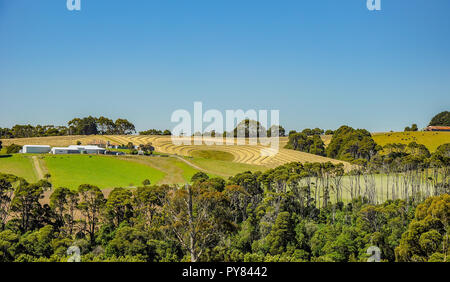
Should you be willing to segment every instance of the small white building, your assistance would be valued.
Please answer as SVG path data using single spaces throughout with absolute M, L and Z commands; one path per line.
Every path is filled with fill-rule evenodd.
M 22 149 L 22 153 L 41 154 L 45 153 L 49 153 L 51 151 L 51 147 L 47 145 L 24 145 Z
M 52 148 L 51 149 L 51 153 L 54 154 L 80 154 L 80 150 L 76 149 L 77 148 L 61 147 L 54 147 Z
M 70 145 L 69 148 L 76 149 L 80 151 L 80 153 L 91 154 L 105 154 L 106 149 L 93 145 Z

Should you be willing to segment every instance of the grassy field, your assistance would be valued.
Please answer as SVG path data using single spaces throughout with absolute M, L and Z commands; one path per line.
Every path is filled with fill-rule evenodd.
M 37 175 L 32 162 L 31 156 L 22 155 L 18 154 L 7 156 L 0 156 L 0 173 L 13 174 L 25 178 L 29 182 L 37 182 Z
M 202 158 L 171 156 L 120 156 L 76 155 L 30 155 L 14 154 L 9 157 L 0 158 L 0 172 L 13 174 L 24 178 L 31 182 L 36 182 L 40 171 L 41 176 L 48 172 L 51 176 L 50 180 L 55 187 L 62 186 L 70 188 L 75 188 L 86 183 L 95 185 L 102 188 L 139 186 L 144 179 L 149 179 L 154 184 L 183 184 L 189 182 L 194 174 L 201 171 L 206 173 L 211 177 L 220 177 L 227 178 L 243 171 L 263 171 L 268 168 L 262 166 L 243 164 L 220 160 Z
M 95 185 L 101 188 L 122 187 L 126 187 L 140 185 L 144 179 L 149 179 L 152 183 L 156 184 L 165 177 L 165 173 L 159 170 L 144 164 L 119 159 L 114 157 L 102 156 L 78 155 L 73 155 L 69 156 L 65 155 L 47 155 L 41 157 L 44 159 L 46 168 L 52 176 L 50 180 L 56 188 L 60 186 L 71 188 L 75 188 L 84 183 Z
M 450 143 L 450 132 L 423 132 L 420 131 L 416 132 L 403 132 L 381 133 L 374 133 L 373 138 L 377 144 L 383 146 L 389 143 L 399 143 L 408 144 L 413 141 L 417 143 L 425 145 L 430 151 L 430 152 L 434 152 L 437 148 L 439 146 L 446 143 Z
M 196 158 L 188 158 L 188 161 L 196 165 L 205 169 L 210 173 L 226 178 L 233 176 L 241 172 L 250 171 L 254 172 L 259 171 L 264 171 L 268 169 L 267 167 L 240 163 L 237 163 L 226 161 L 208 159 Z
M 234 160 L 234 156 L 231 154 L 227 152 L 222 151 L 210 150 L 200 150 L 196 151 L 191 152 L 191 156 L 200 158 L 216 160 L 228 161 L 232 161 Z
M 161 171 L 165 173 L 165 177 L 159 181 L 159 184 L 182 184 L 190 181 L 191 177 L 196 173 L 203 170 L 203 168 L 197 169 L 178 159 L 174 157 L 158 157 L 136 156 L 122 156 L 118 158 L 129 161 L 136 162 L 150 166 Z

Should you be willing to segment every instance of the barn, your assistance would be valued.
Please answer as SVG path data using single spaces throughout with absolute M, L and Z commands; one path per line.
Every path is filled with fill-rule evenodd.
M 429 126 L 424 129 L 427 131 L 450 131 L 450 126 Z
M 39 154 L 48 153 L 51 151 L 51 147 L 47 145 L 24 145 L 22 149 L 22 153 Z

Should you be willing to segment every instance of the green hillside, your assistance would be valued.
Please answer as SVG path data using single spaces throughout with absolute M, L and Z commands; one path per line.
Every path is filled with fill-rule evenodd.
M 48 171 L 51 175 L 51 181 L 55 187 L 61 186 L 71 188 L 75 188 L 82 184 L 90 184 L 95 185 L 101 188 L 124 187 L 140 185 L 144 179 L 148 179 L 153 183 L 158 183 L 166 175 L 161 171 L 146 165 L 106 156 L 76 155 L 66 156 L 68 155 L 58 155 L 56 156 L 44 156 L 45 163 Z

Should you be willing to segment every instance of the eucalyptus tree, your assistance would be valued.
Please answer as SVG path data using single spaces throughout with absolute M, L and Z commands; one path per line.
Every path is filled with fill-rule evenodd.
M 85 230 L 88 234 L 90 239 L 91 246 L 93 246 L 95 242 L 95 234 L 99 228 L 101 220 L 101 215 L 106 202 L 106 200 L 101 190 L 96 186 L 87 184 L 79 185 L 78 192 L 80 198 L 77 206 L 83 216 L 82 220 L 84 232 Z

